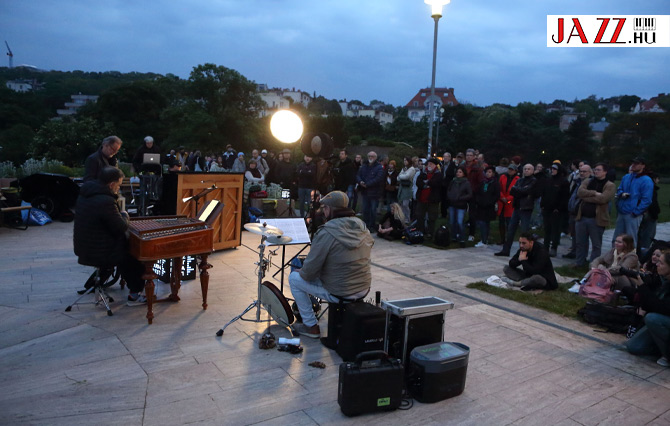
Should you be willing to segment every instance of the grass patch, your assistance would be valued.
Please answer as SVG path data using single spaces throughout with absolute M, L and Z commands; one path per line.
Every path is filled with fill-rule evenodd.
M 570 293 L 567 291 L 573 284 L 559 284 L 558 290 L 550 291 L 545 291 L 539 294 L 528 293 L 521 291 L 505 289 L 491 286 L 483 282 L 467 284 L 467 288 L 471 288 L 495 295 L 495 296 L 514 301 L 560 315 L 567 318 L 578 319 L 577 311 L 585 305 L 585 300 L 576 294 Z

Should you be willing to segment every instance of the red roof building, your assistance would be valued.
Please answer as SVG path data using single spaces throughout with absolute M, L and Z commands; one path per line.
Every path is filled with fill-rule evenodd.
M 421 121 L 422 118 L 429 115 L 429 108 L 430 88 L 420 89 L 418 93 L 405 105 L 408 110 L 408 115 L 411 120 L 417 122 Z M 436 106 L 435 111 L 439 110 L 442 105 L 454 106 L 459 104 L 454 95 L 454 88 L 435 88 L 435 102 Z

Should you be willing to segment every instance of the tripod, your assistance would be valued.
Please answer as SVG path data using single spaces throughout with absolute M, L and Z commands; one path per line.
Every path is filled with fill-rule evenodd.
M 289 327 L 293 320 L 293 315 L 287 301 L 281 293 L 275 286 L 268 282 L 263 283 L 263 279 L 271 264 L 271 257 L 276 254 L 276 251 L 269 250 L 268 256 L 263 255 L 266 247 L 265 243 L 268 238 L 267 234 L 261 234 L 261 242 L 258 247 L 259 251 L 259 261 L 254 264 L 258 266 L 258 272 L 257 299 L 250 304 L 242 313 L 232 319 L 222 328 L 215 335 L 222 336 L 226 328 L 231 324 L 238 320 L 260 323 L 265 321 L 260 319 L 261 307 L 267 305 L 266 309 L 271 317 L 281 325 Z M 256 307 L 256 319 L 245 319 L 244 315 Z

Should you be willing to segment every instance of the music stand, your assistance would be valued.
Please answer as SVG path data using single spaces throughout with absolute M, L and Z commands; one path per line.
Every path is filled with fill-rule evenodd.
M 280 282 L 280 289 L 283 293 L 284 277 L 284 270 L 290 265 L 294 258 L 298 257 L 305 249 L 311 245 L 311 239 L 305 223 L 304 219 L 300 218 L 279 218 L 275 219 L 263 219 L 267 224 L 282 229 L 284 235 L 293 238 L 290 242 L 282 244 L 282 257 L 280 269 L 271 276 L 276 279 L 276 275 L 281 273 Z M 304 247 L 301 248 L 298 253 L 293 256 L 287 261 L 285 259 L 286 245 L 298 245 L 304 243 Z M 279 244 L 270 244 L 274 246 Z

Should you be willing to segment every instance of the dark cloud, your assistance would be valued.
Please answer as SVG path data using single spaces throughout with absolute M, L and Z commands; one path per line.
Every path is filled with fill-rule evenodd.
M 13 47 L 15 64 L 31 64 L 43 69 L 172 73 L 186 78 L 194 66 L 209 62 L 233 68 L 252 80 L 280 87 L 294 87 L 331 98 L 359 99 L 365 102 L 375 99 L 402 106 L 422 87 L 429 87 L 431 74 L 433 23 L 428 6 L 419 1 L 398 0 L 244 1 L 223 0 L 155 1 L 5 0 L 0 18 L 1 35 Z M 667 90 L 670 59 L 666 48 L 593 48 L 575 49 L 546 47 L 546 14 L 586 14 L 611 13 L 632 14 L 668 14 L 667 0 L 647 0 L 642 11 L 630 1 L 518 0 L 514 2 L 455 0 L 444 8 L 444 17 L 439 21 L 437 85 L 455 88 L 456 97 L 477 104 L 532 102 L 580 98 L 594 94 L 605 97 L 628 93 L 648 97 Z

